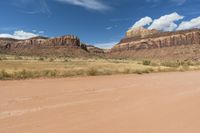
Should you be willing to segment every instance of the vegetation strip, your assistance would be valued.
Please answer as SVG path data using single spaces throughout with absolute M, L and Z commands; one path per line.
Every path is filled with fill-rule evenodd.
M 86 76 L 110 75 L 117 74 L 139 74 L 157 72 L 183 71 L 196 70 L 200 70 L 200 62 L 182 61 L 162 61 L 140 60 L 135 60 L 103 59 L 99 58 L 83 59 L 74 58 L 60 57 L 61 58 L 53 57 L 34 57 L 24 56 L 4 55 L 0 55 L 0 80 L 4 80 L 27 79 L 38 78 L 45 77 L 43 78 L 63 77 Z

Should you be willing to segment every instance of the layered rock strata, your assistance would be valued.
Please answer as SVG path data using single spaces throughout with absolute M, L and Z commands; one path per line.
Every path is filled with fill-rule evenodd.
M 0 53 L 6 53 L 24 55 L 49 55 L 68 56 L 88 56 L 95 53 L 95 51 L 90 49 L 90 47 L 88 48 L 86 44 L 81 43 L 80 39 L 78 37 L 71 35 L 67 35 L 65 36 L 53 38 L 39 37 L 35 37 L 30 39 L 24 40 L 19 40 L 7 38 L 0 38 Z M 97 49 L 97 48 L 93 46 L 93 49 L 95 48 Z M 98 51 L 96 49 L 96 51 L 97 53 Z
M 200 44 L 200 30 L 198 29 L 194 29 L 192 30 L 181 31 L 173 32 L 159 32 L 151 34 L 147 34 L 144 36 L 139 36 L 135 35 L 131 37 L 129 36 L 127 36 L 118 43 L 120 44 L 115 45 L 111 50 L 111 52 L 126 51 L 133 50 L 152 49 L 167 47 L 182 45 L 189 45 L 196 44 Z

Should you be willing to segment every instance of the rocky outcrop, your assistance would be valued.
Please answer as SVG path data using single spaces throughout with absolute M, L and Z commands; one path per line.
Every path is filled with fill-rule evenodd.
M 94 53 L 102 53 L 100 49 L 93 46 L 88 46 L 85 44 L 81 43 L 80 39 L 78 37 L 71 35 L 67 35 L 65 36 L 53 38 L 40 37 L 40 36 L 25 40 L 18 40 L 7 38 L 0 38 L 0 53 L 6 53 L 24 55 L 49 55 L 68 56 L 89 56 L 91 52 Z
M 36 47 L 38 48 L 42 48 L 57 47 L 67 46 L 68 47 L 81 48 L 80 42 L 79 38 L 78 38 L 74 36 L 69 35 L 67 36 L 60 37 L 54 38 L 40 38 L 42 37 L 33 38 L 26 40 L 17 41 L 13 44 L 11 46 L 11 50 L 17 49 L 20 48 L 20 49 Z
M 149 30 L 142 27 L 136 27 L 138 28 L 133 28 L 128 30 L 126 33 L 126 38 L 130 38 L 135 37 L 141 38 L 151 35 L 158 33 L 158 31 L 153 29 L 154 30 Z
M 185 45 L 200 44 L 200 30 L 198 29 L 195 29 L 191 30 L 182 31 L 172 32 L 166 32 L 150 34 L 142 37 L 134 36 L 130 37 L 130 36 L 125 38 L 120 41 L 120 43 L 115 46 L 111 49 L 111 52 L 127 51 L 132 50 L 152 49 L 154 49 L 166 47 L 171 47 L 179 45 Z

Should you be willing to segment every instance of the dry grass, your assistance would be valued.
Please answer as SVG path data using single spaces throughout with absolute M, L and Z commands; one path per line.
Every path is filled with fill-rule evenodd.
M 125 60 L 103 59 L 90 59 L 60 58 L 56 58 L 50 57 L 52 58 L 42 57 L 28 57 L 18 56 L 4 55 L 0 55 L 0 80 L 9 79 L 25 79 L 29 78 L 50 77 L 60 77 L 83 76 L 92 76 L 101 75 L 124 74 L 139 74 L 155 72 L 179 71 L 194 70 L 199 70 L 199 63 L 187 62 L 154 62 L 146 60 L 145 61 Z

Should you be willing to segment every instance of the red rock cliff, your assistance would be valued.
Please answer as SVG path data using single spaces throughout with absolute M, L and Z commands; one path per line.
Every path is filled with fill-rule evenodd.
M 185 45 L 200 44 L 200 30 L 198 29 L 192 29 L 194 30 L 189 30 L 173 32 L 163 32 L 155 33 L 143 36 L 137 36 L 135 35 L 131 37 L 129 36 L 123 39 L 116 45 L 111 49 L 111 52 L 127 51 L 132 50 L 152 49 L 167 47 L 170 47 L 180 45 Z

